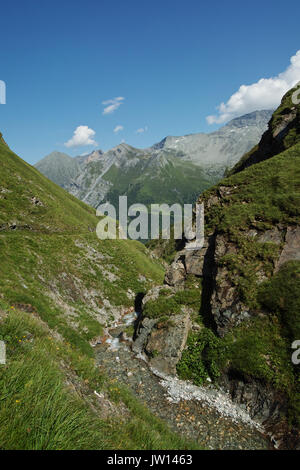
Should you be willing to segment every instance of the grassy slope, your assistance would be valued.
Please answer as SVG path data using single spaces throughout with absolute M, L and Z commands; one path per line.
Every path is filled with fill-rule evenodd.
M 18 157 L 1 140 L 0 145 L 0 259 L 0 338 L 7 343 L 7 366 L 0 366 L 0 448 L 10 449 L 131 448 L 182 448 L 188 445 L 174 435 L 135 400 L 128 391 L 104 380 L 94 366 L 93 351 L 89 344 L 91 338 L 101 333 L 98 308 L 108 301 L 113 305 L 133 305 L 126 294 L 129 288 L 137 293 L 162 280 L 163 272 L 160 264 L 152 261 L 140 243 L 128 241 L 99 241 L 91 230 L 97 223 L 94 211 L 51 182 Z M 102 405 L 95 397 L 93 390 L 102 391 L 111 402 L 119 402 L 115 417 L 103 413 Z M 105 274 L 107 270 L 117 276 L 114 282 L 108 280 Z M 138 274 L 145 276 L 146 280 L 138 280 Z M 34 204 L 37 199 L 42 205 Z
M 155 282 L 162 281 L 163 271 L 159 263 L 150 260 L 143 245 L 137 242 L 113 240 L 99 241 L 91 229 L 95 228 L 98 221 L 94 214 L 94 210 L 72 196 L 40 174 L 33 168 L 11 152 L 4 144 L 0 143 L 0 162 L 1 166 L 0 195 L 0 217 L 2 229 L 0 233 L 0 283 L 1 287 L 0 298 L 12 304 L 30 304 L 52 328 L 57 328 L 59 332 L 68 335 L 69 339 L 86 351 L 91 350 L 88 341 L 101 333 L 101 326 L 95 315 L 107 300 L 113 305 L 131 306 L 134 302 L 127 297 L 128 288 L 137 293 L 142 292 Z M 36 205 L 31 202 L 32 197 L 37 198 L 44 205 Z M 107 273 L 116 276 L 116 280 L 111 282 Z M 139 274 L 144 276 L 146 280 L 139 281 Z
M 1 186 L 0 201 L 0 224 L 11 224 L 16 223 L 20 226 L 30 226 L 32 229 L 47 233 L 56 232 L 68 232 L 72 233 L 80 230 L 86 232 L 89 226 L 94 227 L 97 222 L 94 215 L 94 210 L 75 198 L 53 183 L 31 166 L 17 156 L 2 142 L 0 142 L 0 161 L 1 169 L 0 182 Z M 40 200 L 42 205 L 37 205 L 30 201 L 33 196 Z
M 171 432 L 160 420 L 156 418 L 135 399 L 127 390 L 99 373 L 92 360 L 80 354 L 65 341 L 54 337 L 52 332 L 39 318 L 14 309 L 0 310 L 0 338 L 6 341 L 8 359 L 7 366 L 0 366 L 0 449 L 50 450 L 75 449 L 101 450 L 106 449 L 186 449 L 195 447 L 193 443 L 189 443 Z M 103 398 L 99 399 L 94 392 L 101 394 Z
M 168 163 L 164 166 L 151 167 L 147 170 L 143 161 L 134 167 L 125 169 L 114 166 L 105 174 L 103 178 L 113 183 L 114 187 L 105 198 L 113 203 L 117 203 L 119 195 L 127 194 L 129 205 L 137 202 L 142 204 L 161 203 L 173 204 L 174 203 L 192 203 L 201 192 L 209 187 L 211 183 L 204 175 L 202 169 L 195 165 L 189 162 L 182 161 L 177 157 L 167 156 Z

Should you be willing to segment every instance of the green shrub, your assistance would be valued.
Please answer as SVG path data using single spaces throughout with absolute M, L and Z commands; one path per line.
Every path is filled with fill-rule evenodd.
M 258 296 L 259 301 L 263 308 L 264 308 L 271 312 L 278 314 L 290 340 L 292 341 L 300 339 L 300 261 L 287 262 L 272 278 L 261 286 Z
M 220 367 L 224 353 L 222 346 L 222 342 L 209 328 L 204 328 L 198 333 L 193 333 L 188 337 L 187 349 L 184 350 L 180 361 L 177 366 L 177 372 L 181 378 L 191 380 L 197 385 L 201 385 L 209 378 L 215 380 L 220 374 Z

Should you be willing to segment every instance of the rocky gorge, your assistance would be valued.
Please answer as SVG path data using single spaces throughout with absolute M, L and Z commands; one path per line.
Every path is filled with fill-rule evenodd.
M 205 244 L 201 250 L 191 251 L 182 243 L 178 245 L 166 270 L 164 286 L 153 288 L 143 299 L 143 312 L 137 326 L 135 340 L 132 348 L 135 353 L 145 354 L 151 367 L 163 374 L 180 377 L 201 386 L 213 382 L 215 386 L 230 396 L 232 401 L 246 410 L 252 418 L 270 432 L 278 448 L 299 448 L 299 368 L 291 363 L 291 344 L 299 335 L 300 292 L 299 277 L 300 248 L 299 193 L 299 133 L 300 109 L 291 102 L 291 91 L 283 99 L 259 145 L 246 155 L 230 174 L 217 185 L 203 193 L 197 201 L 205 206 Z M 166 242 L 164 248 L 169 254 L 170 248 Z M 159 253 L 164 252 L 160 244 Z

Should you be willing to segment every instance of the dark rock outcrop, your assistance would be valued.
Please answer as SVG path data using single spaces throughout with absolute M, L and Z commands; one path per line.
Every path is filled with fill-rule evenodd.
M 236 164 L 231 172 L 231 174 L 239 172 L 252 165 L 268 159 L 282 152 L 287 148 L 300 141 L 300 110 L 299 106 L 294 105 L 292 101 L 292 96 L 296 89 L 296 87 L 287 93 L 282 99 L 281 106 L 277 109 L 269 123 L 268 129 L 263 135 L 258 145 L 247 154 Z
M 147 355 L 150 366 L 159 371 L 165 373 L 172 375 L 176 375 L 176 366 L 181 358 L 182 352 L 186 345 L 188 334 L 191 328 L 191 320 L 189 310 L 183 307 L 182 312 L 170 316 L 167 320 L 165 319 L 142 317 L 138 325 L 135 340 L 132 347 L 133 351 L 138 354 L 142 353 Z M 161 290 L 166 288 L 161 286 L 152 289 L 143 299 L 143 305 L 150 301 L 157 300 Z M 170 294 L 174 293 L 176 289 L 169 288 Z

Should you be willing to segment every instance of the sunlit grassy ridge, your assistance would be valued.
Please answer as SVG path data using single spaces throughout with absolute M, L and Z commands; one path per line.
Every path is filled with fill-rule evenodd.
M 97 221 L 94 210 L 75 198 L 53 183 L 31 166 L 25 162 L 12 152 L 4 143 L 0 141 L 0 225 L 5 225 L 1 228 L 6 228 L 6 224 L 15 224 L 24 229 L 28 228 L 45 232 L 56 232 L 67 231 L 72 232 L 81 230 L 86 232 L 89 228 L 95 228 Z

